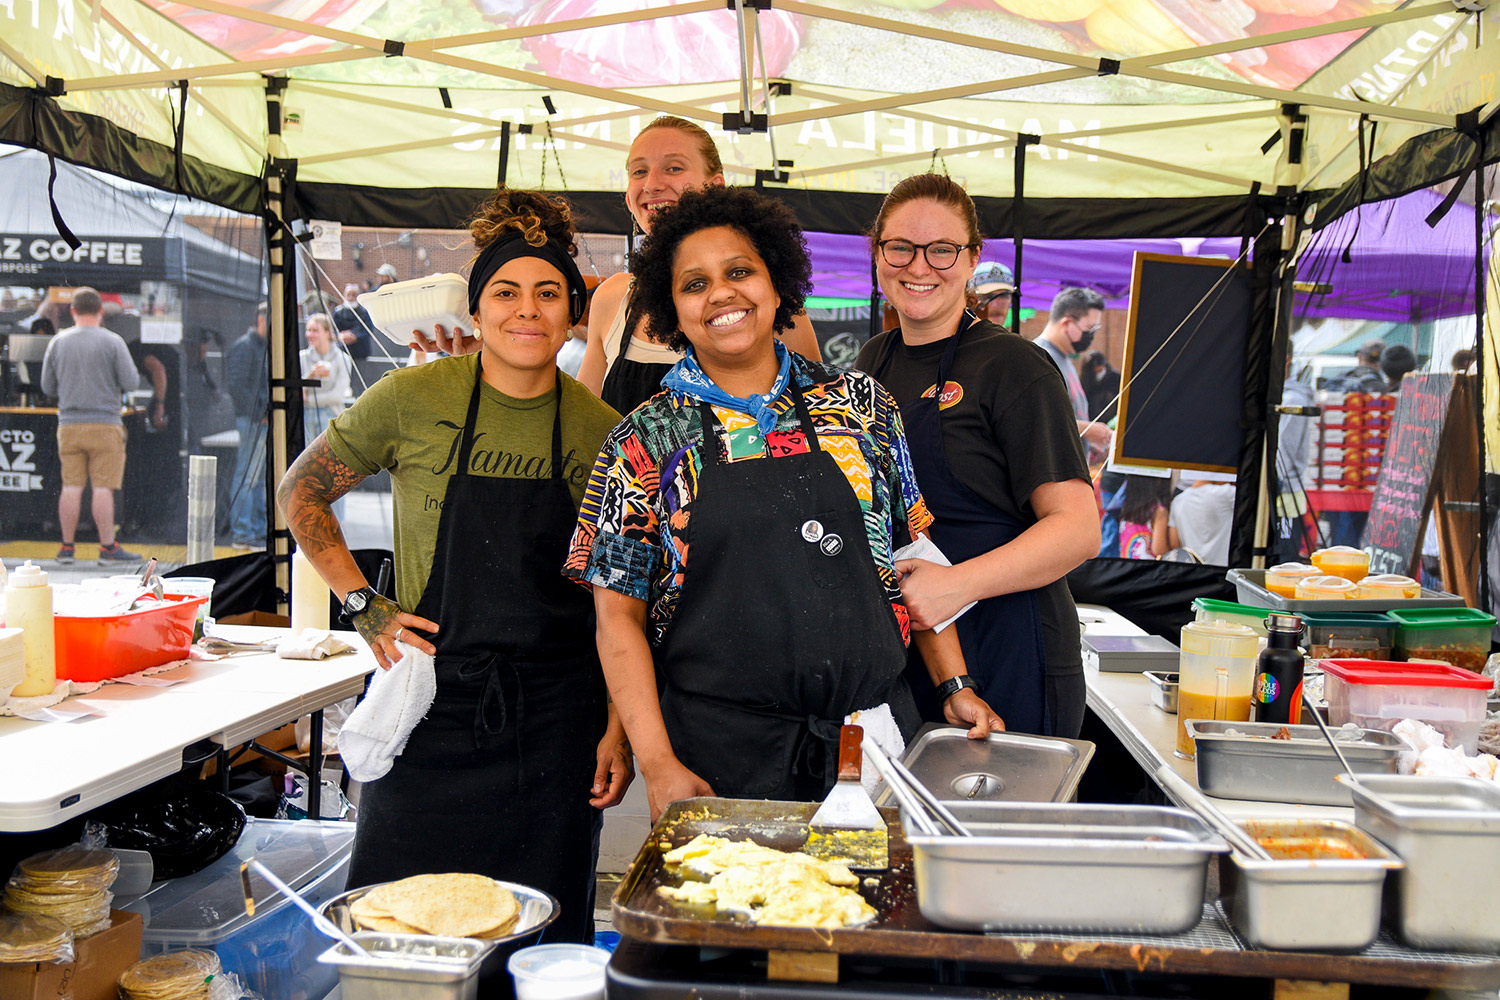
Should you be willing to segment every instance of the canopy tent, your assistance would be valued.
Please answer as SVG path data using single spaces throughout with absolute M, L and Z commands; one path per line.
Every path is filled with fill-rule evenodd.
M 662 112 L 698 120 L 718 134 L 730 183 L 757 183 L 793 204 L 807 230 L 860 233 L 895 179 L 931 167 L 949 172 L 975 194 L 985 232 L 1016 239 L 1022 282 L 1028 238 L 1232 237 L 1253 242 L 1255 329 L 1247 359 L 1235 559 L 1248 559 L 1269 415 L 1286 340 L 1298 227 L 1321 227 L 1362 202 L 1407 193 L 1500 158 L 1500 103 L 1491 98 L 1500 12 L 1480 0 L 954 0 L 687 0 L 37 0 L 0 6 L 0 139 L 266 218 L 271 269 L 273 398 L 289 419 L 273 421 L 274 470 L 300 442 L 300 395 L 278 382 L 296 342 L 290 220 L 331 219 L 358 225 L 454 227 L 497 181 L 567 191 L 584 230 L 625 232 L 623 152 L 641 123 Z

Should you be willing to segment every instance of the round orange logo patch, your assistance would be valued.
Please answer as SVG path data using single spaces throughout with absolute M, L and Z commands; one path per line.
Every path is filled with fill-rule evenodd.
M 951 407 L 961 401 L 964 395 L 962 385 L 951 380 L 945 383 L 944 390 L 939 401 L 939 409 L 943 410 Z M 933 398 L 936 388 L 935 384 L 922 393 L 922 398 Z

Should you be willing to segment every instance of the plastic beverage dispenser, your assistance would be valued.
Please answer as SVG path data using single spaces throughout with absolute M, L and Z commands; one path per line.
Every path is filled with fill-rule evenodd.
M 1251 697 L 1259 645 L 1257 634 L 1250 627 L 1218 620 L 1210 622 L 1190 622 L 1181 628 L 1180 643 L 1178 725 L 1176 751 L 1177 756 L 1191 759 L 1195 753 L 1194 743 L 1187 733 L 1186 722 L 1191 719 L 1210 720 L 1249 721 L 1251 712 Z

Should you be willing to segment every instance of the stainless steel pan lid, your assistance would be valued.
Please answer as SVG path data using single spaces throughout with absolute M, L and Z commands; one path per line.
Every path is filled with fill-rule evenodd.
M 942 801 L 994 801 L 1059 802 L 1071 799 L 1096 748 L 1091 742 L 1004 732 L 990 734 L 986 740 L 970 740 L 965 728 L 929 724 L 921 730 L 901 760 L 911 772 Z M 877 788 L 876 801 L 878 805 L 895 805 L 891 792 L 883 783 Z

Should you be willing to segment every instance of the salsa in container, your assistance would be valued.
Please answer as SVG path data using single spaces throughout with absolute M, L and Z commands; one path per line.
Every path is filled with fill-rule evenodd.
M 1439 660 L 1476 673 L 1482 670 L 1489 654 L 1491 632 L 1496 622 L 1495 616 L 1470 608 L 1391 609 L 1389 616 L 1397 625 L 1395 644 L 1397 650 L 1409 659 L 1422 660 Z

